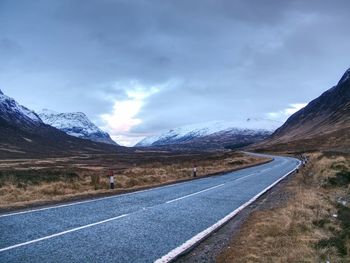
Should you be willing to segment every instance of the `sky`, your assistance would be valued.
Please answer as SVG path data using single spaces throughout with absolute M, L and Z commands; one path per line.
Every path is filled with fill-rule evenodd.
M 27 107 L 37 111 L 44 108 L 62 112 L 80 111 L 86 113 L 90 119 L 107 132 L 120 144 L 131 146 L 141 139 L 175 127 L 196 123 L 215 121 L 242 121 L 248 118 L 267 118 L 283 122 L 288 116 L 337 83 L 346 69 L 350 67 L 349 53 L 350 41 L 350 1 L 256 0 L 87 0 L 0 0 L 0 89 Z

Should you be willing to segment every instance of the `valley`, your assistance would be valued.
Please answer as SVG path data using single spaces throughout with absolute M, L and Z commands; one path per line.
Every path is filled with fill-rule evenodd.
M 147 246 L 142 248 L 148 253 L 145 259 L 153 260 L 171 248 L 158 262 L 230 262 L 261 262 L 258 258 L 273 262 L 298 262 L 299 257 L 312 261 L 346 262 L 349 256 L 348 228 L 349 210 L 350 88 L 349 69 L 337 85 L 325 92 L 302 109 L 291 115 L 279 129 L 271 120 L 248 119 L 243 124 L 218 122 L 191 125 L 173 129 L 159 135 L 146 138 L 134 147 L 122 147 L 111 141 L 110 136 L 91 123 L 83 113 L 53 113 L 37 114 L 0 92 L 0 219 L 14 216 L 48 210 L 86 204 L 131 196 L 127 203 L 134 204 L 121 209 L 137 209 L 129 213 L 107 218 L 110 212 L 103 211 L 96 217 L 101 221 L 91 223 L 66 230 L 65 223 L 60 225 L 61 232 L 53 233 L 48 229 L 44 231 L 49 235 L 28 241 L 33 244 L 72 232 L 139 214 L 154 219 L 152 209 L 161 209 L 160 213 L 165 213 L 173 203 L 184 200 L 179 209 L 188 217 L 194 216 L 182 207 L 190 205 L 187 198 L 193 198 L 203 204 L 195 213 L 195 217 L 207 217 L 213 225 L 202 222 L 201 226 L 193 227 L 191 219 L 182 222 L 188 229 L 174 239 L 167 239 L 169 245 L 157 247 L 159 254 L 152 254 Z M 151 193 L 156 195 L 167 190 L 169 197 L 161 194 L 161 199 L 151 199 L 158 204 L 139 211 L 139 204 L 131 197 Z M 0 248 L 0 253 L 19 247 L 26 246 L 26 242 Z M 170 221 L 179 216 L 174 209 L 167 213 Z M 114 178 L 114 189 L 109 189 L 109 177 L 112 171 Z M 272 156 L 250 154 L 243 151 L 274 154 Z M 308 156 L 307 166 L 301 164 L 301 156 Z M 283 182 L 276 191 L 273 187 L 288 176 L 287 182 Z M 180 188 L 183 195 L 167 189 Z M 93 241 L 95 234 L 92 228 L 88 233 Z M 177 231 L 178 225 L 166 231 Z M 23 221 L 18 219 L 18 232 Z M 243 215 L 236 217 L 237 213 L 244 209 Z M 63 258 L 73 251 L 59 255 Z M 67 210 L 75 215 L 78 210 Z M 162 233 L 152 238 L 163 238 Z M 218 205 L 209 205 L 216 199 Z M 201 232 L 194 236 L 193 229 Z M 210 237 L 217 232 L 219 236 L 215 238 Z M 135 232 L 138 241 L 143 239 Z M 192 237 L 186 237 L 186 233 L 192 233 Z M 49 242 L 60 242 L 59 238 Z M 102 248 L 98 253 L 106 254 Z M 197 173 L 194 179 L 194 167 Z M 195 246 L 204 240 L 201 246 Z M 123 254 L 124 259 L 129 255 Z
M 151 187 L 193 179 L 193 167 L 197 166 L 197 178 L 202 178 L 208 176 L 232 171 L 252 166 L 270 161 L 272 159 L 251 156 L 238 152 L 192 153 L 156 152 L 141 151 L 130 154 L 87 154 L 68 157 L 32 159 L 16 159 L 0 160 L 0 210 L 17 207 L 17 208 L 36 205 L 41 205 L 48 202 L 67 201 L 79 198 L 90 198 L 95 196 L 120 194 L 124 192 L 140 190 L 146 187 Z M 109 190 L 108 171 L 113 171 L 116 183 L 114 191 Z

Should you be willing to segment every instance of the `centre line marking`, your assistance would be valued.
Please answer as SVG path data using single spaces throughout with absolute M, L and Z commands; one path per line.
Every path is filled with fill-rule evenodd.
M 219 185 L 205 189 L 201 191 L 193 193 L 192 194 L 186 195 L 182 197 L 171 200 L 166 202 L 167 204 L 170 203 L 180 200 L 187 198 L 191 196 L 192 196 L 208 191 L 222 186 L 226 184 L 221 184 Z
M 9 250 L 27 245 L 38 242 L 40 241 L 49 239 L 66 234 L 80 230 L 98 225 L 115 220 L 121 218 L 128 216 L 128 214 L 124 214 L 122 215 L 94 223 L 79 227 L 75 228 L 65 231 L 61 232 L 51 235 L 36 239 L 22 243 L 21 243 L 7 247 L 0 249 L 0 252 L 3 252 Z
M 254 174 L 245 175 L 247 176 L 240 177 L 234 180 L 231 180 L 234 182 L 244 179 L 247 177 L 254 176 L 252 175 L 257 175 L 257 173 L 252 173 Z

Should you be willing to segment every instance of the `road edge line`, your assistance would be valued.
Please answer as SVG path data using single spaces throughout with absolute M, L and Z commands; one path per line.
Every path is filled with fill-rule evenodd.
M 172 250 L 168 253 L 160 258 L 154 261 L 154 263 L 166 263 L 171 262 L 192 248 L 221 227 L 238 214 L 238 213 L 251 204 L 285 178 L 291 174 L 299 168 L 301 164 L 300 160 L 298 160 L 298 165 L 290 171 L 281 177 L 273 183 L 264 189 L 248 201 L 236 209 L 213 225 L 201 232 L 196 235 L 178 247 Z

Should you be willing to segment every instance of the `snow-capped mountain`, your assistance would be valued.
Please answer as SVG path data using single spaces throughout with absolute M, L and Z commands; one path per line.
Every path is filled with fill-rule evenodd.
M 104 132 L 88 119 L 88 118 L 85 114 L 81 112 L 65 113 L 59 113 L 48 109 L 44 109 L 38 113 L 43 122 L 60 130 L 72 136 L 97 142 L 105 143 L 109 144 L 118 145 L 111 138 L 108 133 Z
M 123 150 L 122 147 L 99 143 L 70 136 L 64 132 L 49 125 L 45 124 L 37 114 L 31 110 L 21 105 L 12 98 L 5 95 L 0 90 L 0 158 L 27 158 L 50 157 L 73 155 L 84 153 L 98 153 L 115 152 Z
M 14 99 L 7 96 L 0 90 L 0 117 L 4 119 L 4 120 L 23 125 L 42 125 L 43 123 L 39 116 L 33 111 L 32 111 L 16 102 Z
M 159 135 L 148 137 L 139 142 L 136 146 L 141 147 L 155 146 L 179 144 L 200 143 L 205 142 L 225 145 L 232 144 L 246 144 L 255 142 L 266 138 L 273 133 L 273 131 L 279 127 L 281 123 L 272 120 L 258 119 L 254 118 L 252 119 L 247 119 L 242 122 L 227 122 L 219 121 L 189 125 L 173 129 Z

